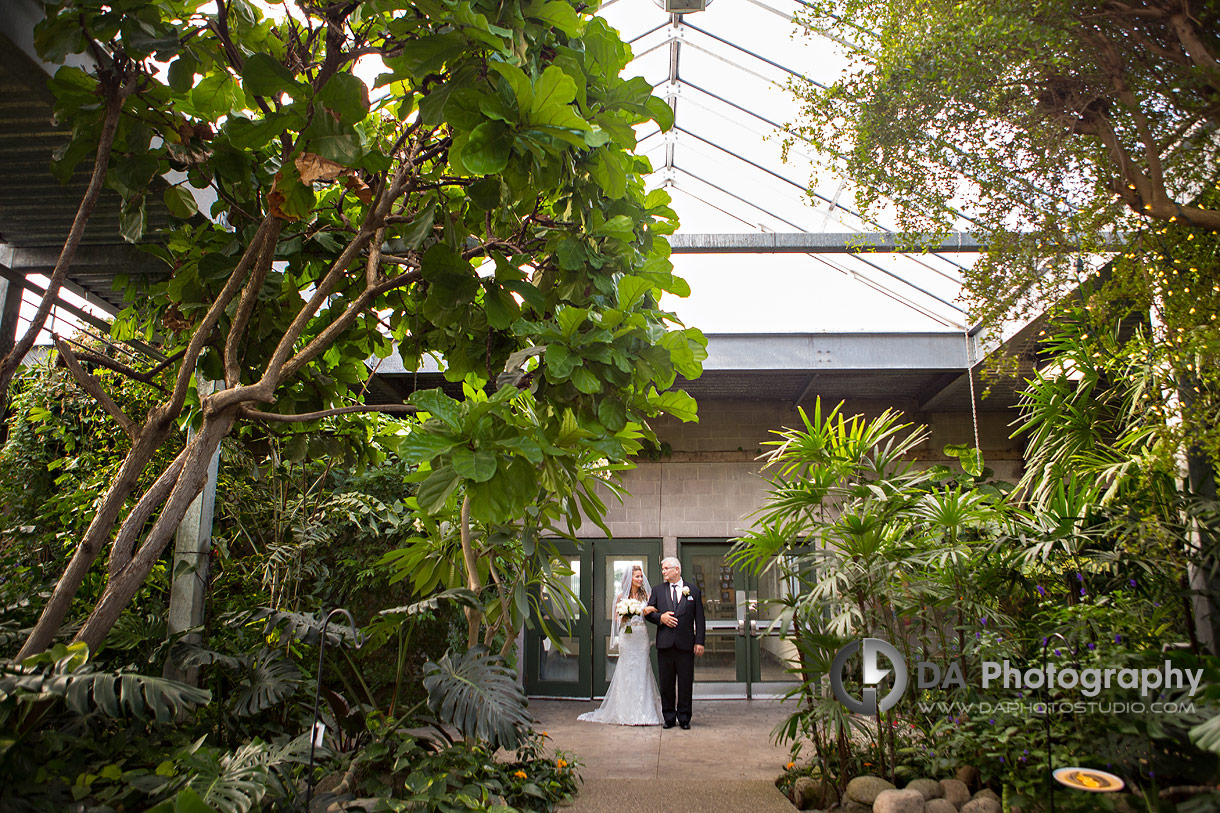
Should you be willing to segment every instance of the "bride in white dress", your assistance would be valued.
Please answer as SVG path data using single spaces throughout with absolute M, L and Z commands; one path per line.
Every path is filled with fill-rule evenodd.
M 601 705 L 597 710 L 579 715 L 579 720 L 599 723 L 623 725 L 662 725 L 661 703 L 651 664 L 649 636 L 646 623 L 642 616 L 631 618 L 631 632 L 624 631 L 625 625 L 613 608 L 624 598 L 636 598 L 646 604 L 651 592 L 641 567 L 636 564 L 625 576 L 612 605 L 613 624 L 611 646 L 617 641 L 619 655 L 609 688 Z M 644 615 L 655 609 L 646 606 Z

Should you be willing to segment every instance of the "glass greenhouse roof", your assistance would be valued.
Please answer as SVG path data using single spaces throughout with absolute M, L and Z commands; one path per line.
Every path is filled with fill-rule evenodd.
M 847 64 L 839 47 L 828 39 L 805 35 L 794 21 L 801 0 L 716 0 L 703 12 L 671 16 L 651 0 L 610 0 L 598 11 L 631 45 L 635 56 L 625 73 L 644 76 L 674 108 L 676 125 L 666 134 L 651 124 L 641 127 L 639 151 L 652 162 L 651 185 L 668 189 L 681 220 L 680 235 L 751 233 L 877 233 L 895 229 L 893 218 L 865 219 L 855 208 L 851 186 L 833 174 L 805 142 L 797 139 L 783 159 L 784 127 L 797 117 L 799 102 L 787 85 L 794 78 L 825 82 L 835 79 Z M 968 329 L 969 319 L 959 298 L 962 269 L 973 262 L 974 254 L 675 254 L 674 263 L 694 289 L 690 299 L 665 303 L 689 324 L 717 332 L 915 331 Z

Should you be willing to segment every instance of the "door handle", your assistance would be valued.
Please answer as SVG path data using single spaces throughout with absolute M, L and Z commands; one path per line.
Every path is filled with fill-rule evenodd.
M 746 621 L 744 619 L 737 621 L 736 630 L 736 634 L 743 637 L 746 636 Z

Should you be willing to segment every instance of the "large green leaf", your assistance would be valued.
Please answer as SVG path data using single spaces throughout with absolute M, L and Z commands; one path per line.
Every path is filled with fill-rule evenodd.
M 449 652 L 437 662 L 428 662 L 424 668 L 424 686 L 428 693 L 428 705 L 441 721 L 457 728 L 466 739 L 487 743 L 493 749 L 503 747 L 511 750 L 520 743 L 531 722 L 527 709 L 526 698 L 514 670 L 505 665 L 503 659 L 481 647 L 475 647 L 467 652 L 455 655 Z
M 245 89 L 258 96 L 278 98 L 281 93 L 292 95 L 300 92 L 301 88 L 292 72 L 268 54 L 261 52 L 256 52 L 247 58 L 242 68 L 242 78 Z
M 576 99 L 577 89 L 575 80 L 560 68 L 552 65 L 545 70 L 534 84 L 532 104 L 529 109 L 529 121 L 533 124 L 572 129 L 588 129 L 588 125 L 570 105 Z
M 683 421 L 690 421 L 697 420 L 697 406 L 693 397 L 681 390 L 672 390 L 658 394 L 654 389 L 647 400 L 654 407 L 670 414 Z
M 512 130 L 505 122 L 493 120 L 483 122 L 474 128 L 461 152 L 461 161 L 471 173 L 487 175 L 501 172 L 508 165 L 515 136 Z
M 340 117 L 340 120 L 348 124 L 353 124 L 363 120 L 367 115 L 370 107 L 368 88 L 360 78 L 350 73 L 338 73 L 331 77 L 318 93 L 316 99 Z
M 424 482 L 420 485 L 416 496 L 421 509 L 425 512 L 431 514 L 439 512 L 444 506 L 446 501 L 461 482 L 461 478 L 452 466 L 444 465 L 434 470 Z
M 54 666 L 48 670 L 6 675 L 0 679 L 0 696 L 17 694 L 33 697 L 59 697 L 75 713 L 85 715 L 96 712 L 115 718 L 130 716 L 143 720 L 154 719 L 163 724 L 173 723 L 181 714 L 211 701 L 210 691 L 157 676 L 142 675 L 132 672 L 96 672 L 87 661 L 88 652 L 64 649 Z
M 240 717 L 251 716 L 272 707 L 293 694 L 301 682 L 301 671 L 291 662 L 287 660 L 279 649 L 262 648 L 259 652 L 229 702 L 234 713 Z
M 460 404 L 455 400 L 447 395 L 439 388 L 428 390 L 422 390 L 412 393 L 408 400 L 409 403 L 427 412 L 455 431 L 460 430 L 462 425 Z
M 398 452 L 407 463 L 420 463 L 432 460 L 453 448 L 460 441 L 447 435 L 438 434 L 420 426 L 412 426 L 407 434 L 398 445 Z
M 488 481 L 495 475 L 497 467 L 496 455 L 492 452 L 483 449 L 473 450 L 464 447 L 460 447 L 453 452 L 450 459 L 454 470 L 460 477 L 480 483 Z
M 238 106 L 240 88 L 228 73 L 221 70 L 207 75 L 197 84 L 191 94 L 191 104 L 198 113 L 205 118 L 214 119 L 226 114 Z

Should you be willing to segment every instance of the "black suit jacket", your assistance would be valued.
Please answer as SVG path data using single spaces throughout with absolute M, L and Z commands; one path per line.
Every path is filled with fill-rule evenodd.
M 671 605 L 669 583 L 663 582 L 653 587 L 648 604 L 657 608 L 657 612 L 645 616 L 645 620 L 656 625 L 658 629 L 656 643 L 658 649 L 674 648 L 689 651 L 696 645 L 705 645 L 705 617 L 701 591 L 694 584 L 684 583 L 690 591 L 690 596 L 678 595 L 678 605 L 676 609 Z M 679 624 L 673 628 L 660 624 L 660 616 L 667 611 L 674 612 Z

